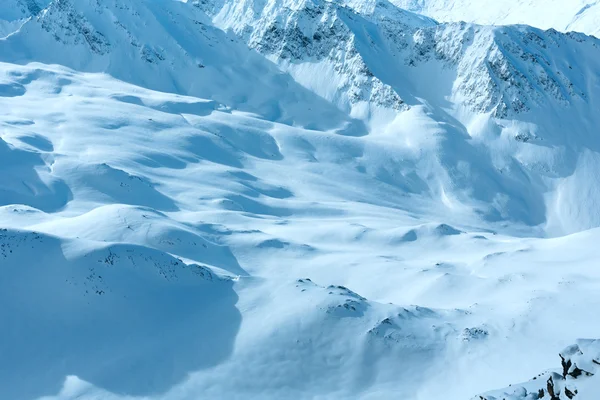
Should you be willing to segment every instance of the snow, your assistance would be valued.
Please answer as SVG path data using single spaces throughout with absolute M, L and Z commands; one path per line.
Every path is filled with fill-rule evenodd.
M 600 17 L 600 3 L 596 0 L 571 0 L 567 1 L 559 0 L 476 0 L 389 0 L 398 7 L 434 18 L 440 21 L 460 21 L 473 22 L 486 25 L 526 24 L 543 29 L 553 28 L 562 31 L 575 31 L 593 35 L 599 35 L 598 21 Z
M 0 322 L 0 397 L 14 400 L 251 399 L 470 399 L 528 399 L 551 381 L 564 400 L 567 387 L 582 399 L 597 398 L 598 380 L 593 376 L 562 373 L 565 360 L 589 373 L 596 373 L 600 273 L 598 267 L 600 229 L 597 126 L 599 53 L 597 38 L 520 26 L 496 27 L 435 21 L 394 7 L 389 1 L 344 2 L 274 0 L 256 1 L 55 0 L 47 3 L 16 0 L 0 12 L 0 268 Z

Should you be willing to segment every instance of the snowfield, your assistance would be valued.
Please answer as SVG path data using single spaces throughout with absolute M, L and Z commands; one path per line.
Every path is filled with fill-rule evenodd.
M 463 23 L 440 23 L 384 1 L 201 0 L 184 2 L 169 0 L 1 0 L 0 27 L 0 398 L 14 400 L 374 399 L 592 400 L 600 397 L 600 321 L 596 315 L 600 305 L 600 178 L 599 99 L 600 40 L 583 34 L 541 30 L 525 26 L 490 27 Z
M 544 29 L 556 29 L 560 31 L 575 31 L 598 36 L 600 29 L 598 25 L 600 18 L 600 2 L 596 0 L 504 0 L 500 1 L 490 0 L 389 0 L 396 5 L 409 11 L 429 16 L 441 21 L 464 21 L 492 25 L 525 24 Z M 346 0 L 350 3 L 361 3 L 363 0 Z

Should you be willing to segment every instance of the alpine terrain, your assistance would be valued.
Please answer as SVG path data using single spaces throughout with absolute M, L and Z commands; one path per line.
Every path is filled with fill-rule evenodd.
M 597 2 L 573 1 L 357 0 L 0 0 L 0 400 L 187 400 L 210 399 L 597 400 L 600 395 L 600 131 L 600 39 L 595 38 Z

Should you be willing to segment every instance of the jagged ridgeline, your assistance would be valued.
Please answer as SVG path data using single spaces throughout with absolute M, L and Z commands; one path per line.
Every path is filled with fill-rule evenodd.
M 448 87 L 437 87 L 441 94 L 475 112 L 490 113 L 499 118 L 504 118 L 555 102 L 565 107 L 574 102 L 579 105 L 585 103 L 589 81 L 572 71 L 572 63 L 578 59 L 577 55 L 597 52 L 597 41 L 582 34 L 544 31 L 525 26 L 487 27 L 461 23 L 440 24 L 432 20 L 403 10 L 384 0 L 359 2 L 315 0 L 272 0 L 260 4 L 250 1 L 215 1 L 201 0 L 193 3 L 211 15 L 218 26 L 232 30 L 252 47 L 275 60 L 300 81 L 340 107 L 351 107 L 361 102 L 400 111 L 419 102 L 416 98 L 429 96 L 425 80 L 436 79 L 433 74 L 442 74 L 455 81 Z M 308 74 L 318 75 L 320 80 L 309 79 Z M 308 64 L 313 64 L 313 71 L 308 71 Z
M 586 70 L 597 70 L 597 40 L 581 34 L 544 31 L 525 26 L 487 27 L 461 23 L 440 24 L 430 19 L 402 10 L 385 0 L 356 1 L 290 0 L 253 1 L 197 0 L 188 3 L 141 1 L 133 3 L 126 1 L 10 0 L 14 3 L 3 24 L 3 34 L 10 37 L 2 44 L 3 52 L 16 60 L 24 55 L 19 50 L 23 46 L 38 57 L 56 63 L 63 53 L 88 52 L 84 57 L 62 57 L 62 61 L 84 69 L 109 72 L 121 78 L 141 82 L 143 74 L 131 74 L 116 58 L 130 60 L 138 67 L 167 75 L 170 68 L 178 71 L 170 88 L 156 78 L 153 84 L 159 88 L 199 94 L 201 83 L 188 84 L 190 76 L 213 78 L 208 72 L 196 70 L 209 64 L 211 59 L 232 60 L 219 49 L 229 37 L 213 29 L 206 13 L 220 29 L 231 30 L 250 46 L 275 61 L 301 84 L 346 111 L 352 111 L 361 118 L 369 118 L 376 109 L 402 111 L 426 98 L 431 102 L 431 81 L 444 76 L 443 85 L 435 85 L 439 97 L 478 113 L 490 113 L 497 118 L 505 118 L 534 109 L 553 105 L 582 107 L 594 101 L 593 78 L 572 68 L 584 64 Z M 63 45 L 60 53 L 49 49 Z M 38 36 L 39 31 L 45 32 L 46 40 Z M 27 39 L 35 34 L 37 41 Z

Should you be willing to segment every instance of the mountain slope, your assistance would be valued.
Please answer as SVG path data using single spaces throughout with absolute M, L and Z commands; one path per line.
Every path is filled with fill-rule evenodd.
M 38 160 L 22 166 L 40 178 L 36 191 L 44 187 L 60 199 L 67 190 L 66 206 L 45 211 L 26 206 L 32 197 L 8 198 L 1 209 L 5 278 L 3 320 L 12 321 L 4 335 L 3 394 L 14 399 L 132 398 L 186 399 L 206 395 L 217 398 L 278 398 L 285 397 L 388 398 L 390 393 L 400 393 L 406 398 L 465 398 L 530 376 L 554 364 L 553 350 L 597 330 L 594 315 L 598 277 L 595 266 L 597 230 L 554 240 L 513 238 L 471 228 L 465 214 L 440 212 L 426 197 L 412 198 L 404 190 L 366 176 L 357 165 L 367 169 L 390 162 L 397 150 L 388 143 L 291 127 L 218 107 L 214 102 L 146 90 L 107 77 L 55 67 L 2 65 L 6 75 L 23 85 L 23 95 L 3 98 L 3 141 L 9 154 L 20 160 Z M 59 339 L 47 340 L 65 329 L 72 334 Z M 568 316 L 569 323 L 556 326 L 557 316 Z M 36 386 L 24 380 L 23 376 L 36 377 Z M 539 330 L 553 332 L 540 341 Z M 522 363 L 525 348 L 529 363 Z
M 527 27 L 495 28 L 461 24 L 440 25 L 435 22 L 397 8 L 385 0 L 375 0 L 350 8 L 336 2 L 322 1 L 305 1 L 288 4 L 273 0 L 259 8 L 252 2 L 224 2 L 221 9 L 215 9 L 214 3 L 195 2 L 198 7 L 213 13 L 215 23 L 226 30 L 231 29 L 259 51 L 275 60 L 299 81 L 328 100 L 336 102 L 344 110 L 349 104 L 368 102 L 370 107 L 378 106 L 400 110 L 406 97 L 410 104 L 419 103 L 416 97 L 430 101 L 443 100 L 469 105 L 477 112 L 494 111 L 495 116 L 506 117 L 508 110 L 518 113 L 533 106 L 547 106 L 553 99 L 566 105 L 586 97 L 589 76 L 573 73 L 567 60 L 574 60 L 576 52 L 586 54 L 580 65 L 596 65 L 598 41 L 578 34 L 565 35 L 550 31 L 545 32 Z M 450 87 L 437 86 L 437 99 L 430 89 L 416 83 L 436 73 L 449 80 Z M 320 70 L 318 82 L 311 81 L 311 68 Z M 329 87 L 320 80 L 338 83 L 337 87 Z M 419 74 L 414 70 L 429 67 L 426 74 Z M 345 78 L 340 83 L 333 79 L 340 75 Z M 345 94 L 348 99 L 338 99 Z M 323 73 L 331 74 L 323 79 Z
M 9 321 L 0 333 L 0 397 L 18 400 L 148 400 L 325 398 L 348 399 L 446 399 L 485 398 L 538 395 L 538 382 L 514 385 L 557 365 L 555 354 L 575 342 L 567 357 L 581 368 L 596 359 L 594 342 L 579 339 L 597 337 L 599 202 L 597 118 L 599 56 L 597 39 L 522 26 L 490 27 L 457 23 L 444 24 L 397 8 L 387 1 L 342 2 L 274 0 L 256 1 L 52 1 L 33 12 L 2 16 L 14 22 L 0 43 L 0 258 L 1 321 Z M 563 383 L 577 387 L 579 395 L 595 395 L 595 379 L 565 379 L 556 383 L 564 400 Z
M 293 124 L 309 124 L 307 114 L 322 113 L 309 121 L 332 121 L 328 126 L 318 126 L 322 129 L 342 129 L 353 122 L 325 102 L 298 87 L 296 83 L 277 71 L 272 64 L 249 51 L 246 46 L 212 26 L 203 14 L 196 9 L 176 1 L 142 1 L 133 3 L 114 0 L 108 2 L 59 0 L 53 2 L 36 17 L 28 19 L 19 30 L 0 42 L 4 61 L 23 64 L 32 60 L 41 62 L 63 64 L 74 69 L 92 72 L 106 72 L 119 79 L 153 89 L 210 98 L 250 112 L 258 112 L 266 118 Z M 315 111 L 308 110 L 305 103 L 315 103 Z M 360 131 L 360 124 L 356 123 L 349 128 Z M 279 101 L 274 103 L 271 97 L 275 93 Z
M 0 38 L 4 38 L 17 31 L 30 18 L 38 15 L 49 2 L 48 0 L 6 0 L 3 4 L 2 10 L 0 10 Z
M 298 82 L 357 118 L 367 120 L 373 134 L 388 133 L 398 135 L 409 116 L 403 116 L 402 110 L 420 114 L 443 134 L 427 138 L 424 128 L 421 135 L 411 137 L 412 147 L 426 154 L 431 150 L 443 158 L 435 175 L 449 174 L 453 189 L 486 203 L 500 203 L 499 208 L 483 213 L 488 220 L 516 220 L 531 225 L 545 224 L 547 232 L 558 234 L 598 226 L 600 219 L 570 194 L 558 192 L 569 189 L 561 183 L 568 177 L 584 173 L 596 162 L 582 154 L 585 148 L 595 153 L 598 143 L 593 130 L 597 99 L 600 55 L 597 40 L 580 34 L 564 34 L 521 26 L 495 28 L 464 24 L 439 24 L 399 9 L 383 0 L 367 2 L 352 9 L 334 2 L 319 1 L 284 3 L 273 0 L 258 6 L 251 2 L 223 2 L 220 9 L 214 3 L 196 2 L 196 6 L 211 13 L 216 24 L 226 30 L 231 29 L 250 45 L 276 62 Z M 562 204 L 563 197 L 568 195 L 571 205 Z M 588 193 L 595 199 L 593 188 Z M 513 192 L 509 187 L 520 186 Z M 438 158 L 432 154 L 427 159 Z

